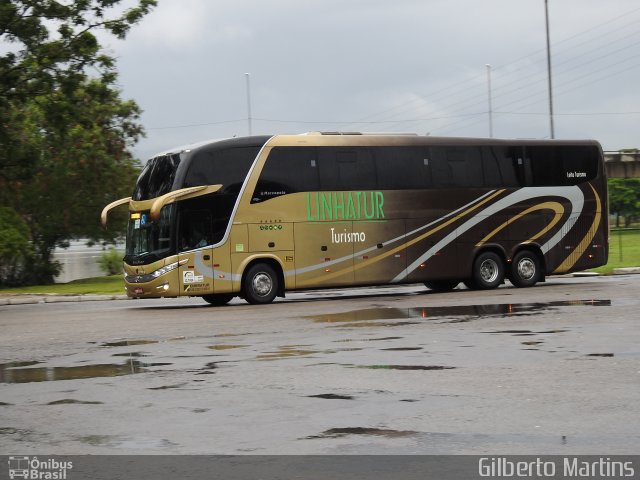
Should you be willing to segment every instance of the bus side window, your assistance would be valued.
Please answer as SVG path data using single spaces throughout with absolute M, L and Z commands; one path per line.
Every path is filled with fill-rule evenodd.
M 525 168 L 530 168 L 531 172 L 531 186 L 546 186 L 563 185 L 564 181 L 562 177 L 562 163 L 558 148 L 554 146 L 528 146 L 525 150 Z
M 563 169 L 562 171 L 564 184 L 567 185 L 576 185 L 594 179 L 597 175 L 599 148 L 592 146 L 560 146 Z
M 431 184 L 430 153 L 428 147 L 382 147 L 374 149 L 374 153 L 378 182 L 378 188 L 382 190 L 396 190 L 429 188 Z
M 499 187 L 516 187 L 520 185 L 517 174 L 518 168 L 518 154 L 520 157 L 520 165 L 523 163 L 521 157 L 517 148 L 510 148 L 498 146 L 492 146 L 490 147 L 481 147 L 482 155 L 485 185 L 483 186 L 492 188 Z
M 210 211 L 206 210 L 197 210 L 195 211 L 183 210 L 180 220 L 179 250 L 184 251 L 202 247 L 213 244 L 213 240 L 211 232 L 212 222 L 212 216 Z
M 325 191 L 354 190 L 376 190 L 377 182 L 375 168 L 370 151 L 366 148 L 344 148 L 324 147 L 318 149 L 318 159 L 320 179 L 320 188 Z
M 447 188 L 482 187 L 484 182 L 483 180 L 482 159 L 479 147 L 436 146 L 431 148 L 433 164 L 433 183 L 436 188 Z
M 317 155 L 315 147 L 277 147 L 272 149 L 261 172 L 252 196 L 251 203 L 259 203 L 283 195 L 300 192 L 319 190 Z

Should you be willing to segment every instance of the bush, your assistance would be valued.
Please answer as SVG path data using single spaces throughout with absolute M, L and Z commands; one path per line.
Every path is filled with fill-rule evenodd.
M 98 262 L 101 269 L 106 275 L 114 275 L 118 274 L 123 273 L 123 257 L 122 253 L 117 251 L 114 247 L 105 252 L 99 257 Z
M 25 278 L 29 276 L 29 267 L 33 263 L 34 255 L 33 247 L 30 241 L 29 228 L 22 218 L 13 209 L 6 207 L 0 207 L 0 285 L 7 286 L 17 286 L 21 285 L 25 282 Z

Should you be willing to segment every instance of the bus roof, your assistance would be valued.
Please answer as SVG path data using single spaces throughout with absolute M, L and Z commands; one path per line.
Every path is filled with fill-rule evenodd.
M 338 145 L 366 145 L 370 146 L 383 145 L 458 145 L 511 145 L 515 146 L 534 145 L 574 145 L 579 144 L 600 146 L 598 141 L 590 139 L 547 139 L 519 138 L 515 139 L 472 137 L 449 137 L 425 136 L 414 133 L 374 132 L 308 132 L 300 134 L 285 134 L 211 139 L 175 147 L 158 153 L 152 157 L 189 152 L 212 146 L 221 147 L 238 147 L 263 145 L 269 141 L 271 146 L 282 145 L 328 145 L 333 143 L 332 136 Z

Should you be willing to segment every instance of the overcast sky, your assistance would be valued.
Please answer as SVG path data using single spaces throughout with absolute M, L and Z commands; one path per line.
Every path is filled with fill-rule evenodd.
M 133 29 L 125 41 L 105 40 L 108 50 L 117 56 L 123 97 L 135 99 L 144 111 L 142 118 L 148 136 L 133 149 L 142 160 L 162 150 L 206 139 L 248 135 L 246 75 L 250 72 L 250 91 L 253 134 L 297 133 L 320 130 L 408 132 L 438 136 L 489 136 L 488 74 L 486 64 L 490 64 L 494 137 L 550 138 L 548 100 L 544 0 L 160 0 L 155 10 Z M 595 138 L 608 150 L 640 146 L 640 5 L 637 0 L 549 0 L 556 138 Z

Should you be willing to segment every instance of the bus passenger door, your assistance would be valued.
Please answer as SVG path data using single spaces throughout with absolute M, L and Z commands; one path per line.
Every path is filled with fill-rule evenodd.
M 353 255 L 354 251 L 352 222 L 322 222 L 314 223 L 294 223 L 296 286 L 296 288 L 309 288 L 352 285 L 354 281 L 354 270 Z
M 180 224 L 178 242 L 179 252 L 178 257 L 180 262 L 187 260 L 179 267 L 180 291 L 180 296 L 199 296 L 213 293 L 213 269 L 211 239 L 212 218 L 210 210 L 182 210 L 180 218 Z

